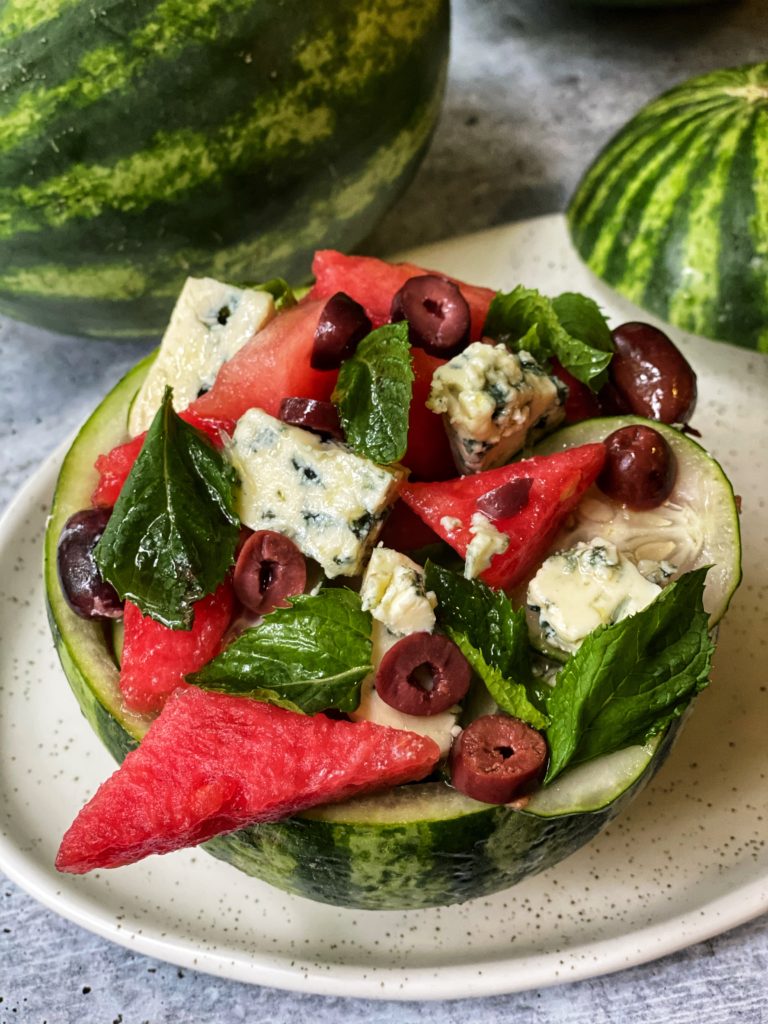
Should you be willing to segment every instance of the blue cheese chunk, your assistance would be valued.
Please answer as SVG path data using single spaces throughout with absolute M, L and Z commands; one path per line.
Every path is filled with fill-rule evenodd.
M 470 522 L 470 533 L 472 537 L 466 552 L 465 561 L 464 576 L 469 579 L 475 578 L 488 568 L 494 555 L 504 553 L 509 545 L 509 536 L 497 530 L 489 518 L 482 513 L 477 512 L 472 515 Z
M 211 388 L 221 367 L 275 315 L 274 299 L 268 292 L 237 288 L 210 278 L 188 278 L 179 296 L 155 360 L 131 407 L 128 426 L 132 436 L 148 428 L 161 402 L 166 385 L 173 387 L 173 406 L 178 411 L 184 410 L 198 396 Z
M 379 545 L 373 550 L 363 578 L 360 593 L 363 609 L 371 612 L 374 618 L 385 625 L 393 635 L 402 636 L 417 632 L 433 632 L 436 622 L 434 609 L 437 603 L 435 593 L 425 591 L 423 570 L 420 566 L 402 553 Z
M 396 496 L 404 470 L 380 466 L 354 453 L 345 446 L 277 420 L 258 408 L 247 410 L 238 422 L 231 442 L 226 451 L 241 480 L 237 511 L 243 523 L 253 529 L 273 529 L 291 538 L 305 555 L 316 560 L 328 577 L 357 575 L 361 572 L 387 513 Z
M 528 352 L 512 353 L 505 345 L 475 342 L 435 371 L 427 406 L 431 410 L 442 415 L 456 465 L 461 474 L 471 474 L 506 464 L 517 453 L 557 426 L 564 417 L 564 403 L 568 390 L 556 377 L 550 376 Z
M 609 542 L 599 536 L 547 558 L 529 584 L 527 594 L 527 620 L 532 643 L 541 650 L 561 660 L 578 649 L 583 640 L 599 626 L 614 623 L 645 608 L 661 592 L 661 587 L 645 577 L 634 563 Z

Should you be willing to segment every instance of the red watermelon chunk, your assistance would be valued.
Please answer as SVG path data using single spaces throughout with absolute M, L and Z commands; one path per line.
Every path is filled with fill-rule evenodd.
M 191 846 L 253 823 L 274 821 L 310 807 L 420 779 L 429 774 L 439 760 L 439 749 L 433 740 L 410 732 L 363 722 L 338 721 L 322 715 L 306 716 L 271 705 L 191 687 L 172 696 L 136 751 L 130 752 L 120 768 L 102 785 L 65 834 L 55 863 L 58 870 L 76 874 L 133 863 L 147 856 Z
M 309 299 L 326 299 L 339 291 L 343 291 L 364 307 L 375 328 L 388 322 L 392 300 L 395 294 L 409 278 L 426 274 L 435 274 L 442 277 L 448 276 L 439 271 L 431 271 L 410 263 L 391 263 L 370 257 L 346 255 L 334 250 L 320 250 L 315 253 L 312 267 L 315 283 L 309 294 Z M 453 278 L 448 278 L 457 284 L 469 305 L 471 314 L 471 340 L 480 339 L 490 303 L 496 292 L 492 289 L 468 284 Z
M 232 619 L 234 601 L 231 583 L 225 580 L 215 591 L 195 603 L 193 624 L 191 630 L 173 630 L 141 612 L 132 602 L 126 602 L 124 613 L 124 638 L 120 676 L 120 687 L 126 707 L 137 713 L 152 713 L 161 709 L 169 696 L 176 689 L 189 687 L 183 676 L 199 669 L 219 653 L 224 635 Z
M 318 321 L 324 301 L 302 303 L 282 312 L 271 321 L 222 366 L 211 389 L 191 404 L 190 410 L 205 417 L 225 417 L 237 421 L 249 408 L 258 407 L 273 416 L 278 417 L 282 398 L 294 396 L 329 401 L 336 382 L 338 372 L 313 370 L 310 361 Z
M 446 361 L 427 354 L 423 349 L 412 348 L 411 352 L 414 375 L 412 404 L 410 408 L 407 447 L 403 462 L 411 471 L 413 478 L 420 480 L 444 480 L 454 476 L 456 469 L 448 439 L 440 416 L 427 408 L 426 403 L 430 393 L 433 374 Z
M 527 478 L 532 480 L 525 505 L 513 516 L 493 521 L 495 528 L 509 536 L 510 542 L 506 552 L 493 556 L 490 566 L 480 576 L 489 586 L 510 589 L 518 585 L 545 556 L 561 524 L 599 474 L 605 458 L 605 447 L 601 444 L 588 444 L 546 456 L 539 456 L 468 476 L 431 484 L 406 484 L 401 491 L 401 498 L 442 538 L 464 558 L 472 536 L 470 529 L 472 515 L 479 511 L 477 501 L 504 484 Z M 449 530 L 450 519 L 458 519 L 461 524 Z
M 91 497 L 92 504 L 97 507 L 113 507 L 144 443 L 146 432 L 142 432 L 128 442 L 118 445 L 109 452 L 98 457 L 95 463 L 95 467 L 99 474 L 99 481 Z M 217 448 L 222 448 L 222 432 L 231 435 L 234 429 L 233 420 L 201 417 L 188 409 L 180 414 L 182 419 L 205 433 Z

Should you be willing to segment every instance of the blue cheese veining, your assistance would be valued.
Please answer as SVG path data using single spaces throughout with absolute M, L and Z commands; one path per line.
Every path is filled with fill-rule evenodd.
M 562 660 L 577 649 L 588 634 L 601 625 L 614 623 L 645 608 L 661 592 L 661 587 L 644 576 L 635 564 L 608 541 L 599 536 L 547 558 L 529 584 L 527 595 L 527 620 L 532 643 L 541 650 Z M 658 563 L 646 567 L 648 572 L 656 574 Z
M 435 371 L 427 407 L 442 416 L 458 472 L 469 474 L 503 465 L 526 446 L 539 439 L 562 421 L 567 390 L 558 379 L 549 375 L 528 352 L 511 353 L 505 345 L 475 342 Z
M 274 300 L 269 293 L 252 289 L 242 289 L 208 278 L 188 278 L 179 296 L 156 358 L 131 407 L 129 418 L 129 432 L 134 435 L 148 428 L 161 402 L 166 385 L 173 386 L 173 406 L 178 411 L 183 410 L 200 394 L 211 388 L 221 367 L 275 315 Z
M 418 564 L 400 552 L 379 545 L 372 551 L 360 590 L 363 609 L 371 612 L 372 616 L 386 626 L 393 634 L 401 636 L 415 632 L 433 632 L 435 625 L 436 595 L 425 590 L 423 570 Z
M 242 522 L 252 529 L 273 529 L 291 538 L 305 555 L 316 560 L 328 577 L 357 575 L 361 572 L 387 513 L 396 496 L 403 470 L 377 465 L 336 442 L 323 440 L 313 433 L 288 425 L 255 408 L 246 412 L 238 422 L 227 454 L 240 476 L 241 484 L 237 510 Z
M 465 560 L 464 576 L 469 579 L 477 577 L 488 568 L 494 555 L 504 553 L 509 545 L 509 537 L 496 529 L 490 519 L 480 512 L 476 512 L 471 516 L 470 527 L 470 533 L 472 537 L 467 549 Z

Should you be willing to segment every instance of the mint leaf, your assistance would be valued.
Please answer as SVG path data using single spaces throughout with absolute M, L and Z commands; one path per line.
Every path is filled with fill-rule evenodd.
M 343 362 L 332 398 L 338 408 L 347 443 L 358 454 L 384 465 L 399 461 L 405 455 L 413 380 L 407 322 L 381 326 L 362 340 L 353 356 Z
M 166 388 L 164 399 L 150 427 L 138 457 L 122 489 L 112 515 L 93 554 L 103 577 L 113 585 L 121 598 L 131 600 L 145 614 L 174 629 L 191 629 L 194 603 L 216 589 L 232 564 L 241 525 L 233 507 L 237 474 L 201 432 L 184 422 L 172 409 L 170 388 Z
M 526 687 L 521 683 L 512 681 L 504 677 L 498 668 L 488 664 L 480 649 L 472 645 L 466 635 L 446 627 L 446 631 L 452 640 L 456 643 L 475 672 L 482 680 L 497 705 L 508 714 L 526 722 L 536 729 L 544 729 L 550 720 L 529 699 Z
M 344 588 L 324 588 L 314 595 L 301 595 L 291 599 L 291 607 L 276 609 L 265 617 L 261 624 L 244 632 L 219 655 L 199 671 L 187 677 L 188 681 L 207 689 L 264 700 L 311 714 L 330 708 L 351 712 L 359 706 L 361 681 L 372 671 L 370 614 L 362 610 L 359 595 Z
M 708 631 L 708 617 L 703 608 L 702 597 L 707 567 L 689 572 L 667 587 L 647 608 L 617 623 L 592 632 L 565 665 L 546 701 L 551 723 L 546 733 L 551 755 L 545 783 L 555 778 L 566 766 L 575 765 L 631 745 L 644 743 L 682 713 L 692 697 L 707 685 L 713 646 Z
M 524 610 L 516 610 L 503 592 L 493 590 L 478 579 L 468 580 L 458 573 L 427 562 L 425 569 L 425 588 L 434 592 L 437 598 L 436 616 L 440 625 L 460 648 L 499 706 L 510 714 L 522 719 L 537 728 L 543 728 L 549 720 L 535 704 L 536 694 L 531 670 L 527 628 Z
M 552 299 L 552 306 L 562 327 L 571 336 L 579 339 L 591 347 L 606 352 L 613 353 L 613 343 L 610 329 L 597 303 L 592 299 L 578 293 L 566 292 Z
M 589 299 L 576 293 L 565 293 L 552 301 L 534 289 L 519 286 L 509 293 L 497 293 L 491 303 L 483 332 L 515 351 L 527 350 L 541 363 L 554 356 L 574 377 L 597 391 L 606 380 L 606 371 L 612 357 L 612 346 L 608 327 L 596 304 Z

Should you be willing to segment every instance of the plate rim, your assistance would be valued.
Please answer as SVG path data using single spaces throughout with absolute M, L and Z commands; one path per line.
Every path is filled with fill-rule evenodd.
M 47 908 L 88 931 L 128 949 L 180 966 L 236 981 L 269 986 L 293 992 L 387 1000 L 439 1001 L 516 993 L 609 974 L 666 956 L 746 923 L 768 911 L 768 874 L 744 883 L 684 913 L 660 918 L 653 923 L 609 938 L 553 949 L 525 957 L 489 959 L 486 955 L 470 961 L 410 968 L 377 966 L 374 972 L 362 965 L 330 964 L 327 971 L 319 970 L 315 961 L 263 952 L 258 962 L 252 954 L 194 949 L 191 942 L 173 938 L 173 927 L 165 937 L 116 925 L 109 912 L 99 913 L 92 898 L 79 892 L 70 879 L 43 868 L 18 848 L 9 835 L 0 832 L 0 868 L 14 883 Z M 43 458 L 0 516 L 0 562 L 15 533 L 28 528 L 24 520 L 32 498 L 37 504 L 41 491 L 50 496 L 61 464 L 74 434 Z M 538 223 L 564 220 L 563 214 L 547 214 L 410 249 L 409 255 L 445 244 L 467 241 Z M 360 911 L 382 922 L 390 911 Z M 311 905 L 312 901 L 284 893 L 285 899 Z M 634 947 L 628 952 L 624 941 L 631 937 Z M 400 989 L 396 984 L 405 977 L 408 982 Z

